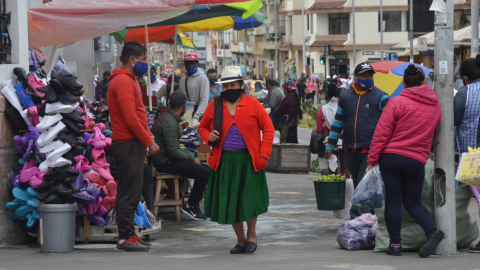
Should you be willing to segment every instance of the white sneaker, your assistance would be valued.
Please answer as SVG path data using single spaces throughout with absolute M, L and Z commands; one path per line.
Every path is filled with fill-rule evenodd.
M 46 116 L 42 118 L 40 122 L 36 127 L 38 129 L 42 130 L 46 130 L 57 123 L 61 120 L 63 119 L 63 117 L 62 115 L 57 113 L 58 114 L 52 115 L 44 115 Z
M 49 143 L 54 140 L 57 135 L 66 127 L 64 123 L 60 121 L 55 126 L 51 127 L 46 131 L 43 132 L 39 137 L 37 141 L 37 143 L 40 147 L 44 147 L 45 146 Z
M 51 152 L 57 149 L 62 146 L 63 146 L 64 143 L 62 141 L 58 140 L 53 140 L 52 142 L 48 143 L 45 147 L 41 148 L 39 152 L 42 153 L 46 153 Z
M 55 150 L 46 154 L 46 160 L 49 162 L 53 163 L 60 158 L 65 154 L 71 150 L 71 145 L 67 143 L 63 143 L 63 145 Z
M 71 105 L 65 104 L 59 101 L 58 102 L 52 103 L 47 103 L 45 111 L 46 114 L 68 113 L 70 113 L 74 110 L 79 106 L 79 103 L 77 101 L 75 104 Z

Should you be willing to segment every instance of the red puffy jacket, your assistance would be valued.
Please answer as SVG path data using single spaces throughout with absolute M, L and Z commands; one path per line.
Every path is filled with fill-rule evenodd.
M 431 145 L 433 136 L 441 118 L 441 108 L 437 96 L 430 87 L 425 84 L 419 87 L 405 88 L 399 96 L 390 100 L 387 105 L 377 125 L 370 148 L 368 159 L 368 164 L 373 166 L 377 164 L 381 154 L 386 153 L 392 153 L 406 156 L 419 161 L 425 164 L 430 154 Z

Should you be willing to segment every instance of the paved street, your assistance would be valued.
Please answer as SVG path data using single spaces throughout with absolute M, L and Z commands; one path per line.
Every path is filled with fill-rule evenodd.
M 460 255 L 447 257 L 433 256 L 428 259 L 420 259 L 416 253 L 405 252 L 401 257 L 393 257 L 370 251 L 348 251 L 340 249 L 335 241 L 338 228 L 345 221 L 335 219 L 331 211 L 317 211 L 312 181 L 314 175 L 293 175 L 268 173 L 270 204 L 269 212 L 258 219 L 258 251 L 253 255 L 230 255 L 229 251 L 236 243 L 236 237 L 230 226 L 224 226 L 206 221 L 192 221 L 184 219 L 180 222 L 176 222 L 173 214 L 164 214 L 163 231 L 151 236 L 152 248 L 149 253 L 135 253 L 115 252 L 113 243 L 101 243 L 76 246 L 76 251 L 68 254 L 42 254 L 38 245 L 0 247 L 0 270 L 59 269 L 79 270 L 90 269 L 263 269 L 463 269 L 478 269 L 479 255 L 469 253 L 466 249 L 460 250 Z M 477 216 L 478 211 L 473 199 L 469 209 Z

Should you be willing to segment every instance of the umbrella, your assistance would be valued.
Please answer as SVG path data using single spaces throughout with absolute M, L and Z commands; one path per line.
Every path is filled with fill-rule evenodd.
M 245 11 L 258 5 L 262 8 L 260 0 L 249 1 L 245 0 L 191 0 L 187 1 L 171 0 L 123 0 L 109 1 L 87 0 L 57 0 L 36 7 L 30 8 L 27 15 L 29 24 L 28 37 L 30 48 L 44 46 L 56 45 L 90 39 L 131 27 L 156 23 L 177 17 L 192 10 L 196 5 L 202 7 L 198 10 L 208 14 L 208 9 L 220 9 L 217 4 L 223 4 L 236 3 L 224 6 L 224 9 L 235 10 L 241 10 L 241 16 L 248 17 L 251 13 Z M 189 16 L 198 20 L 195 16 Z
M 396 61 L 381 61 L 379 62 L 371 63 L 371 65 L 374 69 L 376 73 L 374 77 L 375 86 L 387 93 L 391 98 L 398 96 L 402 92 L 404 88 L 403 83 L 403 78 L 405 69 L 412 63 L 408 62 Z M 429 75 L 428 74 L 433 71 L 418 64 L 413 64 L 419 67 L 424 71 L 425 75 Z
M 148 38 L 150 43 L 155 42 L 160 42 L 174 44 L 175 26 L 166 26 L 164 27 L 154 27 L 148 29 Z M 131 41 L 136 41 L 142 44 L 146 44 L 146 34 L 144 28 L 139 29 L 127 29 L 119 31 L 112 33 L 116 40 L 120 43 Z M 190 38 L 184 35 L 182 31 L 178 30 L 177 33 L 177 44 L 185 48 L 196 49 L 196 47 L 193 42 Z

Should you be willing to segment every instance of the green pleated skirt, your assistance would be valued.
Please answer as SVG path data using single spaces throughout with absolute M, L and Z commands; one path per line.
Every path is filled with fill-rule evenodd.
M 269 201 L 269 195 L 265 171 L 255 172 L 251 156 L 247 150 L 241 151 L 226 151 L 222 152 L 222 156 L 217 171 L 211 171 L 206 193 L 205 204 L 205 216 L 220 224 L 233 224 L 252 220 L 256 217 L 268 211 Z

